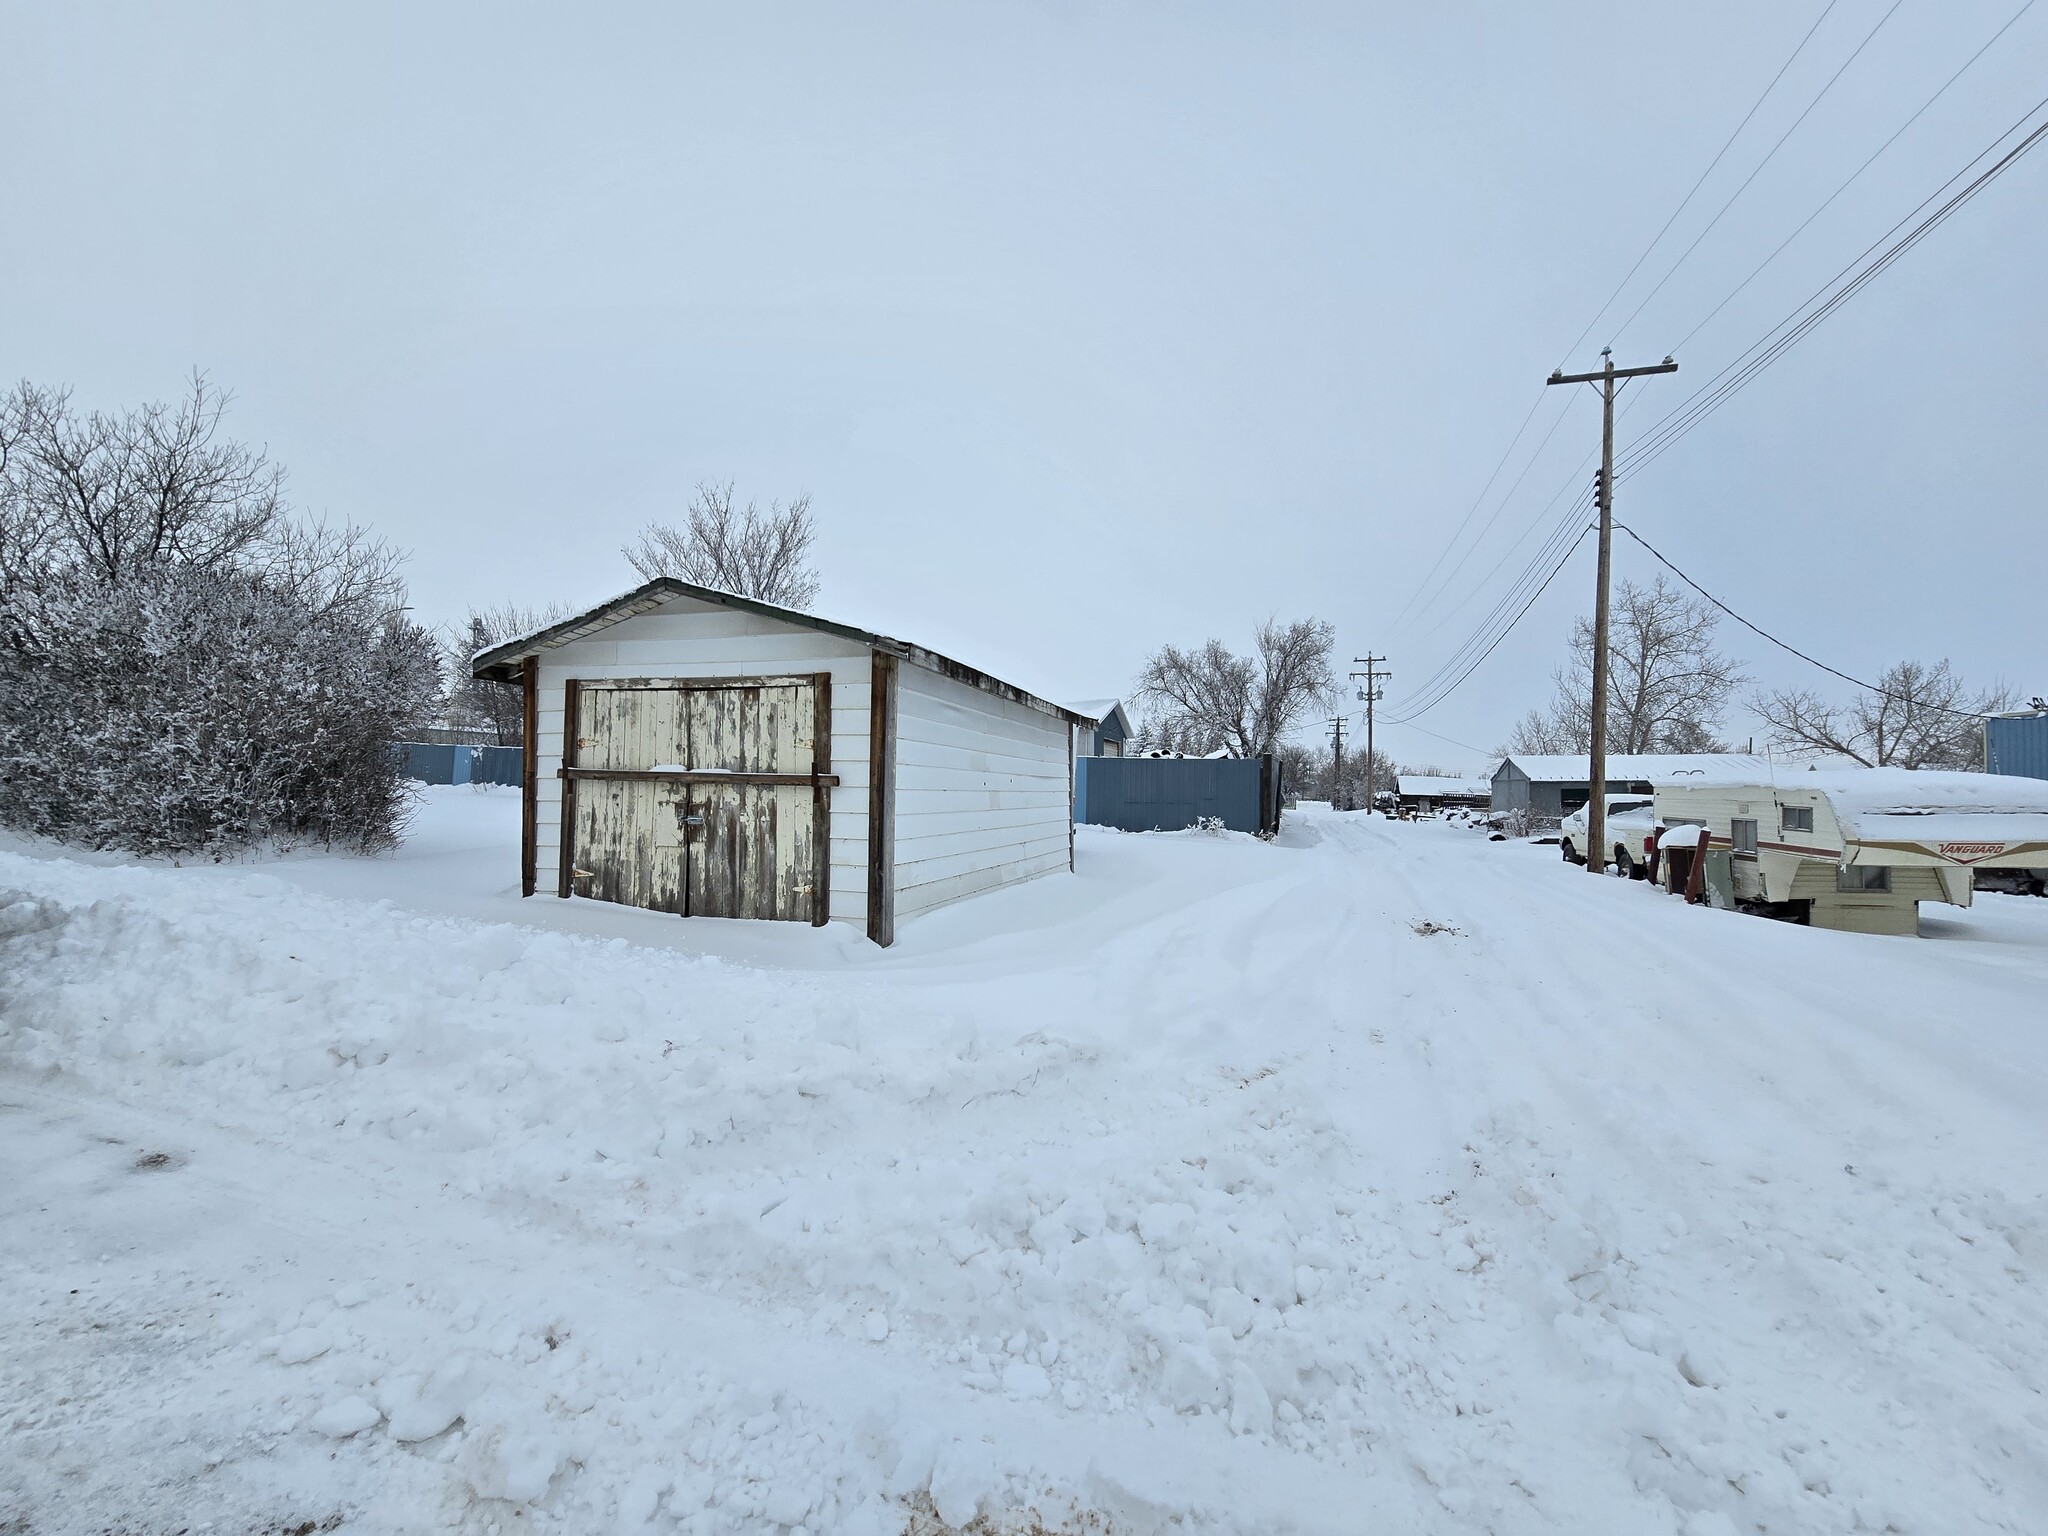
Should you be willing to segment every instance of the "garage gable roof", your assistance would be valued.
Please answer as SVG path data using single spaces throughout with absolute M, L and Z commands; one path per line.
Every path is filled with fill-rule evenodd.
M 1757 782 L 1770 782 L 1771 766 L 1765 759 L 1745 754 L 1609 754 L 1605 761 L 1607 783 L 1621 782 L 1680 783 L 1691 781 L 1726 782 L 1731 774 L 1763 776 Z M 1532 782 L 1550 784 L 1585 784 L 1589 777 L 1589 758 L 1585 755 L 1514 755 L 1503 759 L 1502 769 L 1511 763 Z
M 1097 720 L 1048 701 L 986 673 L 921 646 L 797 610 L 668 577 L 659 577 L 586 611 L 477 652 L 472 661 L 472 675 L 481 679 L 514 682 L 524 659 L 587 637 L 682 596 L 846 639 L 1067 722 L 1092 727 Z

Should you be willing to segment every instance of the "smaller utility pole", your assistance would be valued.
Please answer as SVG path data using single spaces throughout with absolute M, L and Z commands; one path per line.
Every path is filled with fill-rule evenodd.
M 1343 803 L 1343 784 L 1342 775 L 1344 720 L 1341 715 L 1331 720 L 1334 763 L 1332 786 L 1332 810 L 1348 809 Z
M 1351 680 L 1364 679 L 1364 686 L 1358 690 L 1357 696 L 1365 705 L 1367 744 L 1366 767 L 1367 809 L 1369 813 L 1375 808 L 1374 706 L 1384 696 L 1380 684 L 1391 678 L 1391 672 L 1376 670 L 1386 657 L 1369 655 L 1363 658 L 1354 658 L 1354 663 L 1364 666 L 1364 672 L 1355 671 L 1349 674 Z

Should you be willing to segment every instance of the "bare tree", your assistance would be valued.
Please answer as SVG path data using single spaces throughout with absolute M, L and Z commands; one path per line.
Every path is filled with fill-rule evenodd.
M 274 589 L 297 600 L 318 618 L 346 616 L 358 622 L 372 622 L 404 608 L 406 590 L 402 575 L 404 554 L 356 524 L 330 525 L 318 519 L 300 522 L 280 518 L 266 535 L 252 564 Z
M 1336 684 L 1331 661 L 1335 627 L 1313 618 L 1283 624 L 1269 618 L 1257 631 L 1253 656 L 1236 656 L 1217 638 L 1186 652 L 1168 644 L 1147 660 L 1137 689 L 1148 710 L 1148 735 L 1164 738 L 1151 743 L 1201 755 L 1221 749 L 1246 757 L 1271 751 L 1290 728 L 1333 696 Z
M 273 533 L 283 517 L 282 470 L 258 451 L 217 436 L 228 397 L 195 372 L 188 395 L 180 404 L 149 403 L 118 416 L 72 411 L 69 392 L 21 384 L 6 403 L 15 450 L 8 457 L 9 501 L 34 510 L 41 553 L 64 568 L 103 586 L 170 562 L 207 571 L 235 563 Z
M 534 609 L 505 602 L 489 609 L 471 608 L 465 621 L 444 638 L 445 667 L 450 680 L 445 717 L 450 726 L 491 731 L 498 746 L 521 745 L 524 737 L 524 693 L 518 685 L 474 678 L 470 664 L 476 655 L 507 640 L 532 633 L 569 616 L 568 610 L 557 603 Z
M 1329 801 L 1339 809 L 1371 809 L 1366 802 L 1367 774 L 1362 739 L 1354 750 L 1348 740 L 1341 775 L 1337 771 L 1334 749 L 1326 743 L 1310 753 L 1308 765 L 1310 776 L 1305 785 L 1297 786 L 1297 792 L 1310 798 Z M 1400 771 L 1392 758 L 1382 750 L 1374 749 L 1372 783 L 1381 796 L 1396 792 Z
M 668 576 L 790 608 L 807 609 L 816 597 L 820 580 L 809 559 L 815 533 L 808 494 L 799 495 L 786 505 L 772 501 L 765 512 L 750 500 L 743 510 L 737 506 L 732 483 L 721 485 L 699 484 L 682 527 L 652 522 L 621 552 L 645 579 Z
M 1877 693 L 1861 693 L 1841 707 L 1808 690 L 1757 692 L 1750 705 L 1770 728 L 1774 744 L 1790 752 L 1841 755 L 1867 766 L 1970 770 L 1982 766 L 1982 717 L 2011 707 L 2017 695 L 2003 686 L 1973 694 L 1944 659 L 1932 665 L 1913 661 L 1900 661 L 1880 675 Z
M 1505 745 L 1498 750 L 1497 756 L 1528 755 L 1562 755 L 1583 754 L 1590 750 L 1589 710 L 1576 715 L 1554 703 L 1550 709 L 1530 709 L 1514 727 Z
M 1718 734 L 1730 697 L 1745 679 L 1735 663 L 1714 645 L 1719 615 L 1712 605 L 1671 585 L 1660 575 L 1647 587 L 1624 579 L 1615 593 L 1610 622 L 1608 748 L 1618 753 L 1723 751 Z M 1592 655 L 1595 637 L 1592 621 L 1581 617 L 1573 626 L 1571 663 L 1554 674 L 1554 697 L 1547 710 L 1532 710 L 1517 725 L 1508 742 L 1510 751 L 1532 754 L 1584 753 L 1590 749 Z

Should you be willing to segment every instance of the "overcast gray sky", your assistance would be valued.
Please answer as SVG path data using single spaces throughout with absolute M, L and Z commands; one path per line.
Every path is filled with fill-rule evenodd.
M 105 407 L 172 394 L 195 365 L 236 394 L 232 427 L 288 465 L 302 506 L 371 524 L 409 549 L 416 610 L 439 623 L 473 602 L 591 602 L 633 584 L 618 546 L 708 478 L 763 498 L 810 491 L 820 522 L 821 608 L 921 641 L 1057 698 L 1122 692 L 1151 646 L 1217 635 L 1240 646 L 1265 614 L 1334 620 L 1344 653 L 1391 653 L 1393 704 L 1451 657 L 1557 516 L 1543 510 L 1598 442 L 1594 399 L 1547 400 L 1471 530 L 1492 522 L 1445 599 L 1397 621 L 1557 365 L 1652 362 L 1681 339 L 2020 6 L 2021 0 L 1906 0 L 1638 319 L 1618 325 L 1887 11 L 1841 0 L 1619 304 L 1569 358 L 1570 345 L 1824 8 L 1797 5 L 393 7 L 7 5 L 1 56 L 0 365 Z M 1974 679 L 2048 689 L 2041 636 L 2048 148 L 2022 162 L 1710 420 L 1620 489 L 1618 513 L 1738 609 L 1851 672 L 1945 654 Z M 2030 12 L 1747 290 L 1679 351 L 1680 375 L 1649 383 L 1636 429 L 1723 367 L 2048 91 L 2048 4 Z M 1383 738 L 1401 759 L 1474 767 L 1546 685 L 1593 578 L 1589 542 L 1512 636 L 1438 709 Z M 1732 629 L 1724 637 L 1764 681 L 1828 683 Z M 1495 505 L 1558 410 L 1571 412 L 1495 521 Z

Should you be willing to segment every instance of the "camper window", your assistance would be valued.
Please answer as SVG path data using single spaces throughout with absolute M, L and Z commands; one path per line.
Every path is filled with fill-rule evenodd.
M 1891 890 L 1890 868 L 1885 866 L 1844 866 L 1838 870 L 1837 888 L 1843 892 L 1887 892 Z
M 1810 834 L 1813 830 L 1813 811 L 1811 806 L 1783 806 L 1781 810 L 1781 832 L 1801 832 Z
M 1731 820 L 1731 841 L 1734 853 L 1754 855 L 1757 851 L 1758 823 L 1754 818 L 1736 818 Z

